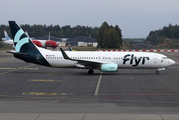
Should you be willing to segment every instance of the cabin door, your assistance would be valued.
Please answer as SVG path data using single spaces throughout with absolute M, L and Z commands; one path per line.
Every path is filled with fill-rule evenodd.
M 157 57 L 158 56 L 154 55 L 154 60 L 153 58 L 154 63 L 157 63 Z

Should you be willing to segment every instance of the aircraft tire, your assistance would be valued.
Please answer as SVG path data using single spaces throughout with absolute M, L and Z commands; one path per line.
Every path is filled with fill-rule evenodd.
M 156 74 L 159 75 L 159 71 L 156 71 Z
M 93 69 L 89 69 L 88 74 L 90 74 L 90 75 L 94 73 Z

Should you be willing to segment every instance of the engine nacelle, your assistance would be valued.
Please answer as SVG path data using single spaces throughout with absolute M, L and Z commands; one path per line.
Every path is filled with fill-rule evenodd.
M 101 67 L 101 71 L 104 72 L 117 72 L 118 70 L 118 65 L 113 63 L 108 63 L 106 64 L 102 64 Z

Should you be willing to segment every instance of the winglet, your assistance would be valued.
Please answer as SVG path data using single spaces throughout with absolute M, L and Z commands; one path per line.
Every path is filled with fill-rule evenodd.
M 73 50 L 70 46 L 69 49 L 70 51 L 74 51 Z
M 71 60 L 68 56 L 61 47 L 60 49 L 65 60 L 66 59 L 70 59 Z

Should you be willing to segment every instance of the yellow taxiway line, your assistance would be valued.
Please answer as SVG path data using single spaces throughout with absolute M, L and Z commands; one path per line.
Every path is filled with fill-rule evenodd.
M 38 79 L 28 79 L 28 81 L 41 82 L 60 82 L 60 80 L 50 80 Z

